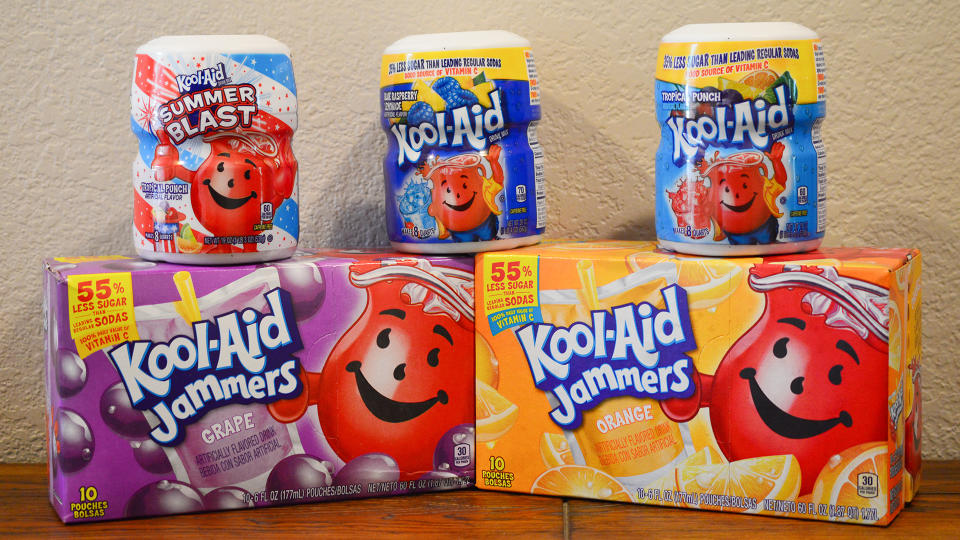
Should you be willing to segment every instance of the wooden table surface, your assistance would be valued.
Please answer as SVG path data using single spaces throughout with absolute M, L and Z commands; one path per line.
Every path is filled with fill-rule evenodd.
M 835 537 L 858 536 L 887 537 L 960 538 L 960 461 L 925 462 L 920 495 L 886 528 L 657 507 L 471 490 L 235 511 L 68 525 L 62 524 L 48 503 L 45 465 L 0 464 L 0 536 L 128 538 L 134 537 L 167 538 L 186 536 L 252 538 L 282 535 L 337 538 L 390 537 L 451 537 L 466 538 L 496 536 L 571 538 L 626 537 L 657 535 L 661 538 L 690 537 L 738 537 L 745 540 L 761 537 Z

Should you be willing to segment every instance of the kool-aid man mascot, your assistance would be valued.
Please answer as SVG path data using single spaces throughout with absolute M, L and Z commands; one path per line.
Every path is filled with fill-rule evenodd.
M 714 222 L 714 240 L 722 240 L 725 236 L 731 245 L 760 244 L 774 243 L 777 239 L 779 231 L 778 218 L 784 216 L 777 203 L 777 199 L 786 188 L 787 174 L 782 162 L 784 145 L 778 142 L 773 144 L 769 152 L 745 151 L 721 157 L 717 151 L 712 158 L 701 160 L 696 167 L 702 177 L 711 179 L 709 188 L 704 188 L 702 180 L 695 181 L 689 194 L 686 180 L 682 181 L 676 192 L 666 192 L 679 225 L 691 224 L 702 231 L 692 237 L 703 237 L 710 222 Z
M 766 303 L 762 317 L 729 349 L 713 376 L 694 372 L 696 391 L 691 397 L 661 401 L 664 412 L 674 421 L 685 422 L 693 418 L 701 407 L 709 407 L 712 428 L 719 447 L 729 461 L 764 456 L 794 454 L 801 468 L 801 494 L 810 493 L 818 474 L 833 454 L 862 443 L 886 440 L 889 428 L 885 400 L 867 399 L 863 396 L 886 395 L 888 376 L 888 291 L 871 283 L 840 275 L 831 267 L 756 265 L 750 272 L 749 287 L 765 295 Z
M 351 265 L 349 277 L 353 286 L 367 290 L 365 310 L 335 345 L 320 372 L 301 372 L 300 377 L 305 389 L 297 398 L 273 403 L 268 407 L 275 418 L 284 422 L 297 421 L 313 404 L 323 432 L 333 450 L 345 462 L 369 453 L 386 454 L 396 461 L 402 481 L 415 478 L 433 469 L 432 454 L 423 448 L 434 448 L 450 427 L 473 422 L 473 378 L 463 376 L 464 371 L 472 371 L 472 349 L 474 341 L 473 272 L 436 265 L 417 259 L 379 259 L 371 257 Z
M 195 214 L 201 225 L 215 237 L 241 237 L 259 234 L 255 226 L 271 221 L 274 213 L 284 201 L 292 196 L 297 170 L 297 164 L 289 143 L 291 137 L 281 137 L 282 144 L 278 144 L 272 136 L 260 132 L 216 133 L 204 137 L 204 142 L 210 145 L 210 153 L 194 172 L 182 165 L 177 147 L 173 145 L 165 132 L 161 131 L 157 133 L 159 140 L 151 165 L 157 180 L 163 182 L 176 178 L 190 184 L 191 202 Z M 243 242 L 246 250 L 256 250 L 256 244 Z
M 418 170 L 418 174 L 432 182 L 432 201 L 428 211 L 437 221 L 438 237 L 442 239 L 450 237 L 459 242 L 486 241 L 495 239 L 499 231 L 498 216 L 502 213 L 495 200 L 503 188 L 504 176 L 499 160 L 501 148 L 495 144 L 489 147 L 485 156 L 480 153 L 466 153 L 443 159 L 437 159 L 432 155 Z

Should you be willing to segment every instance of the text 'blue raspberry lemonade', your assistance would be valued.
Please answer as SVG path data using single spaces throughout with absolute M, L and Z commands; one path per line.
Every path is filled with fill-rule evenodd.
M 397 250 L 427 253 L 476 252 L 535 244 L 544 232 L 546 215 L 542 150 L 537 139 L 537 126 L 540 119 L 540 87 L 529 41 L 506 31 L 484 31 L 408 36 L 385 48 L 381 68 L 381 126 L 387 134 L 388 148 L 384 163 L 387 229 L 390 241 Z
M 712 256 L 731 256 L 800 252 L 816 249 L 824 237 L 826 222 L 825 193 L 825 152 L 821 134 L 826 99 L 823 51 L 818 34 L 798 24 L 778 22 L 687 25 L 669 33 L 662 40 L 658 54 L 655 85 L 656 116 L 662 134 L 656 160 L 656 230 L 661 246 L 675 251 Z

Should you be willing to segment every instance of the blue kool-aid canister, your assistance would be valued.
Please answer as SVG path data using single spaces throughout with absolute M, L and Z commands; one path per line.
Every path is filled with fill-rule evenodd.
M 537 137 L 537 126 L 541 116 L 539 83 L 529 40 L 505 31 L 482 31 L 407 36 L 384 49 L 381 70 L 381 124 L 387 135 L 388 149 L 384 162 L 387 231 L 395 249 L 421 253 L 458 253 L 505 249 L 537 243 L 544 232 L 546 217 L 543 152 Z
M 824 52 L 817 33 L 792 22 L 686 25 L 663 37 L 657 59 L 655 88 L 656 116 L 662 134 L 656 157 L 656 231 L 661 247 L 681 252 L 711 256 L 738 256 L 800 252 L 818 248 L 826 229 L 826 191 L 825 152 L 821 134 L 826 98 Z

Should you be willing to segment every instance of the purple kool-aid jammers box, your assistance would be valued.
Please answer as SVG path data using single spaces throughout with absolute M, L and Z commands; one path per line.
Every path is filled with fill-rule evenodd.
M 224 267 L 183 266 L 118 257 L 49 259 L 43 265 L 50 500 L 63 522 L 72 522 L 289 504 L 469 487 L 474 481 L 474 282 L 472 257 L 421 257 L 378 251 L 357 252 L 329 250 L 266 264 Z

